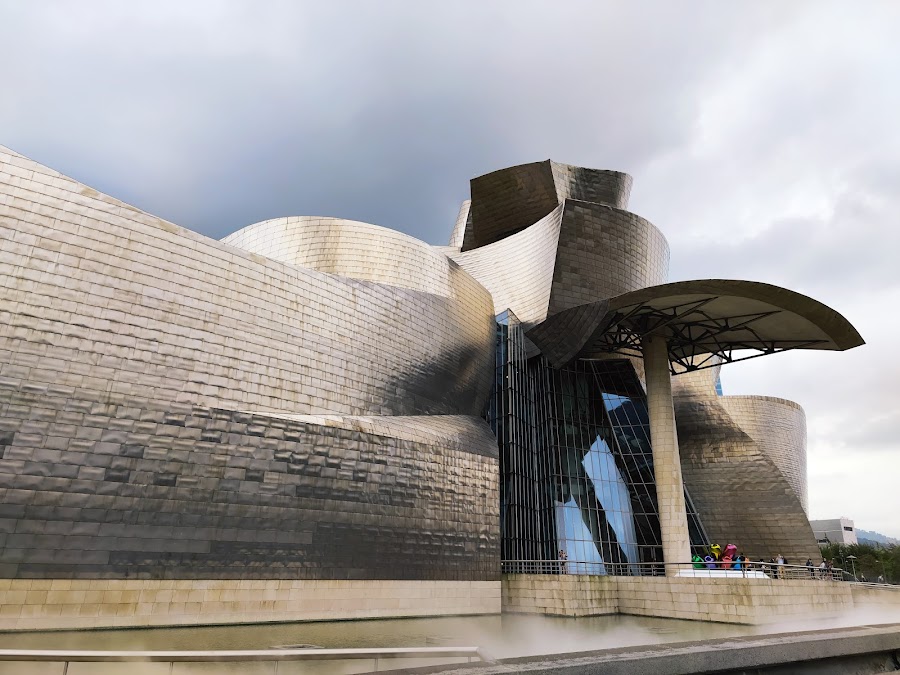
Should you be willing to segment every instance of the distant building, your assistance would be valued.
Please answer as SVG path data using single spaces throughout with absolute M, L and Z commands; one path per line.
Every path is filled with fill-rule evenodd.
M 857 536 L 853 520 L 845 517 L 835 519 L 819 520 L 811 520 L 810 524 L 817 541 L 821 545 L 832 543 L 837 543 L 847 545 L 858 543 Z

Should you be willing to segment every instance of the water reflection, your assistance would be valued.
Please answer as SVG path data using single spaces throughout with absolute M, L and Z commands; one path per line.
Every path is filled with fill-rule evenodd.
M 227 626 L 30 633 L 0 633 L 0 649 L 210 650 L 261 649 L 282 645 L 311 644 L 329 648 L 454 646 L 480 646 L 496 658 L 580 651 L 631 646 L 825 628 L 856 623 L 861 618 L 848 614 L 843 618 L 757 627 L 616 615 L 575 619 L 519 615 L 378 620 Z M 372 671 L 372 661 L 353 662 L 281 663 L 278 675 L 358 673 Z M 166 664 L 96 664 L 71 664 L 67 675 L 110 675 L 126 672 L 130 675 L 161 675 L 169 672 Z M 238 673 L 251 675 L 275 672 L 273 663 L 245 664 L 176 664 L 173 675 L 197 675 L 201 673 Z M 62 673 L 61 664 L 0 663 L 0 674 L 43 675 Z M 380 669 L 433 665 L 435 661 L 404 660 L 380 663 Z M 879 617 L 866 615 L 865 622 L 875 622 Z

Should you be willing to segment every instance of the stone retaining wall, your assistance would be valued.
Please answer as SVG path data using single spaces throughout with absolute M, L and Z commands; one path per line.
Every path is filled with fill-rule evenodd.
M 287 580 L 54 580 L 0 579 L 0 630 L 24 630 L 249 623 L 453 615 L 495 614 L 500 612 L 500 582 Z
M 747 624 L 758 624 L 779 621 L 789 617 L 817 617 L 837 615 L 854 607 L 854 595 L 849 584 L 802 580 L 708 579 L 658 577 L 624 577 L 577 575 L 505 575 L 503 583 L 503 608 L 508 612 L 571 616 L 575 617 L 617 613 L 646 616 Z

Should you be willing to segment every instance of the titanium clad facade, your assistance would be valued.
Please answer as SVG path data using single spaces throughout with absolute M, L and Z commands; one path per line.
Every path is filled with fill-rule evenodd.
M 711 539 L 719 543 L 738 542 L 746 555 L 767 560 L 781 553 L 792 563 L 801 564 L 818 556 L 818 548 L 805 511 L 805 416 L 797 404 L 776 398 L 719 396 L 716 391 L 718 368 L 677 375 L 672 381 L 676 389 L 675 408 L 684 482 L 700 512 L 712 514 L 704 522 Z M 804 466 L 802 480 L 799 475 L 799 466 Z
M 470 212 L 464 238 L 459 238 L 459 220 L 451 238 L 451 245 L 460 245 L 463 251 L 484 246 L 505 238 L 532 225 L 568 199 L 607 205 L 620 209 L 626 209 L 633 179 L 625 173 L 570 166 L 547 160 L 543 162 L 520 165 L 503 169 L 472 179 Z
M 402 288 L 450 299 L 468 293 L 483 293 L 476 283 L 432 247 L 414 238 L 396 231 L 366 223 L 326 217 L 288 217 L 269 220 L 246 227 L 224 238 L 222 242 L 269 259 L 338 276 Z
M 496 326 L 490 293 L 448 259 L 412 239 L 370 226 L 309 220 L 263 224 L 234 238 L 250 248 L 261 247 L 280 261 L 205 238 L 137 210 L 4 149 L 0 156 L 0 317 L 0 539 L 0 574 L 7 577 L 498 579 L 499 570 L 497 447 L 482 415 L 491 387 Z M 295 225 L 314 241 L 303 256 L 290 248 Z M 330 246 L 329 225 L 343 238 L 343 248 Z
M 448 252 L 449 256 L 491 292 L 495 313 L 499 314 L 508 309 L 512 310 L 523 324 L 530 326 L 538 324 L 547 317 L 556 266 L 556 253 L 559 240 L 563 208 L 560 206 L 525 230 L 492 244 L 465 252 Z
M 560 549 L 585 564 L 567 564 L 567 570 L 637 573 L 630 564 L 662 561 L 642 358 L 631 353 L 576 358 L 583 349 L 579 336 L 606 332 L 610 299 L 667 282 L 669 247 L 662 233 L 648 221 L 626 210 L 632 179 L 623 173 L 585 170 L 548 161 L 505 169 L 472 180 L 472 202 L 462 207 L 447 253 L 490 290 L 501 322 L 494 403 L 488 415 L 501 449 L 501 522 L 504 561 L 556 561 Z M 691 545 L 697 553 L 712 539 L 737 544 L 742 552 L 771 557 L 780 552 L 794 558 L 813 553 L 805 523 L 805 419 L 800 408 L 789 402 L 760 397 L 716 398 L 712 379 L 706 396 L 689 396 L 691 381 L 705 382 L 717 369 L 675 376 L 676 412 Z M 807 319 L 783 312 L 773 320 L 801 328 Z M 803 303 L 821 313 L 813 300 L 790 296 L 790 303 Z M 852 337 L 855 329 L 844 323 L 834 329 Z M 765 319 L 779 312 L 766 311 L 758 318 Z
M 633 213 L 602 204 L 595 204 L 568 199 L 565 200 L 548 314 L 554 314 L 570 308 L 608 298 L 634 290 L 663 283 L 668 279 L 669 246 L 661 232 L 648 221 Z
M 548 562 L 557 574 L 559 550 L 568 554 L 567 573 L 657 574 L 667 520 L 659 517 L 642 357 L 633 354 L 585 352 L 585 339 L 607 335 L 615 301 L 641 289 L 656 290 L 668 277 L 669 246 L 659 229 L 626 209 L 632 179 L 626 174 L 539 161 L 474 178 L 446 247 L 435 247 L 386 228 L 337 218 L 288 216 L 250 225 L 218 242 L 158 219 L 0 147 L 0 578 L 285 579 L 494 581 L 521 561 Z M 805 423 L 801 409 L 788 402 L 756 397 L 720 398 L 704 378 L 685 373 L 673 380 L 690 539 L 698 551 L 716 538 L 755 555 L 805 557 L 809 527 L 805 520 Z M 833 310 L 817 304 L 813 314 L 764 312 L 771 325 L 807 330 L 825 314 L 843 349 L 861 337 Z
M 636 574 L 655 571 L 646 564 L 663 561 L 646 404 L 640 359 L 593 361 L 567 359 L 567 334 L 548 334 L 541 347 L 554 353 L 554 368 L 525 335 L 527 329 L 538 331 L 547 316 L 601 299 L 666 281 L 669 249 L 661 232 L 641 217 L 624 210 L 632 181 L 626 174 L 588 170 L 546 162 L 499 171 L 472 181 L 472 201 L 463 227 L 469 243 L 460 243 L 461 216 L 450 240 L 463 250 L 446 252 L 491 291 L 498 316 L 498 354 L 494 396 L 487 418 L 498 437 L 501 454 L 501 531 L 507 571 L 520 571 L 540 560 L 556 570 L 560 550 L 569 558 L 565 570 L 571 573 Z M 708 543 L 697 514 L 690 510 L 691 535 L 699 551 Z M 592 316 L 579 316 L 577 321 L 591 323 Z
M 472 247 L 471 236 L 471 219 L 470 214 L 471 200 L 464 200 L 461 204 L 456 223 L 452 232 L 448 245 L 449 248 L 462 249 L 467 249 Z
M 559 201 L 569 199 L 592 203 L 605 204 L 620 209 L 627 209 L 633 182 L 631 176 L 623 172 L 585 168 L 549 161 L 550 167 Z
M 798 404 L 784 399 L 761 396 L 730 396 L 722 396 L 720 401 L 736 424 L 751 437 L 772 460 L 790 485 L 808 516 L 807 450 L 807 434 L 805 413 Z

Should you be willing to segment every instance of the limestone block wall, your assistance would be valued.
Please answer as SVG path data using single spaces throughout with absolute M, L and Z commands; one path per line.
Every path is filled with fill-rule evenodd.
M 612 613 L 744 624 L 759 624 L 777 622 L 791 617 L 805 618 L 837 615 L 855 606 L 850 584 L 807 580 L 715 579 L 664 577 L 621 577 L 582 575 L 503 575 L 502 595 L 504 612 L 530 613 L 578 617 Z
M 619 613 L 626 614 L 745 624 L 775 623 L 786 619 L 835 616 L 854 607 L 849 584 L 811 580 L 716 579 L 667 578 L 659 577 L 637 578 L 621 577 L 618 581 Z
M 619 612 L 617 577 L 609 576 L 579 575 L 547 575 L 505 574 L 502 583 L 502 605 L 504 613 L 515 613 L 581 617 L 614 614 Z
M 867 606 L 889 608 L 896 611 L 898 620 L 900 620 L 900 586 L 883 586 L 879 587 L 867 585 L 853 584 L 851 587 L 854 603 L 858 606 L 863 607 Z
M 480 614 L 494 614 L 500 612 L 500 582 L 303 580 L 234 580 L 202 581 L 148 580 L 0 580 L 0 630 L 33 630 L 273 622 Z

